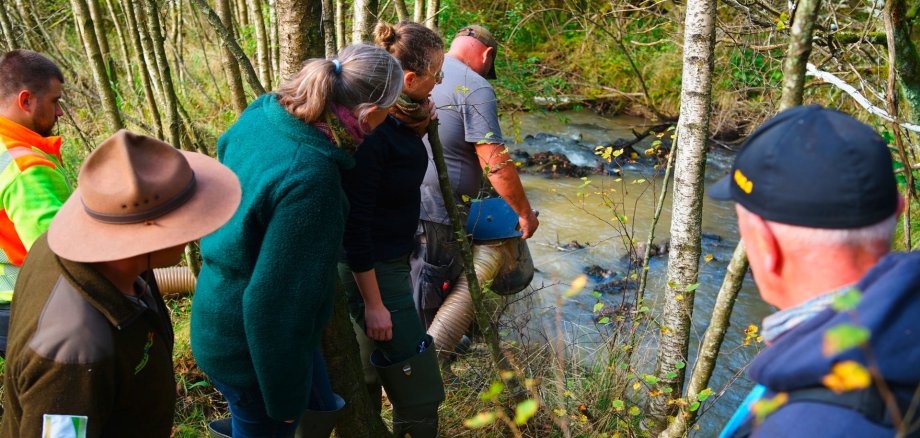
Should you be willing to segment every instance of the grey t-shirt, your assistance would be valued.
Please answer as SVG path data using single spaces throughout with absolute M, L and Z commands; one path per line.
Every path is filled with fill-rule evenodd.
M 433 89 L 431 99 L 436 105 L 439 122 L 439 136 L 442 143 L 451 184 L 458 201 L 463 194 L 475 199 L 484 187 L 482 170 L 474 146 L 479 143 L 504 144 L 498 120 L 496 95 L 488 81 L 453 56 L 446 56 L 442 69 L 444 76 L 443 82 Z M 426 136 L 424 140 L 429 156 L 429 163 L 421 189 L 421 202 L 420 219 L 445 224 L 450 223 L 442 199 L 430 145 Z

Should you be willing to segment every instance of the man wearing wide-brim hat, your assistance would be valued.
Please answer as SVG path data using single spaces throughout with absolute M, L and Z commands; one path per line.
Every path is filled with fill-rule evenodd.
M 47 234 L 35 243 L 20 274 L 12 307 L 8 361 L 4 381 L 6 410 L 0 430 L 0 436 L 168 437 L 171 430 L 176 396 L 172 362 L 173 335 L 169 316 L 154 279 L 151 269 L 177 264 L 186 243 L 212 233 L 234 214 L 241 196 L 240 184 L 232 171 L 205 155 L 180 151 L 163 142 L 121 130 L 104 142 L 85 160 L 78 179 L 79 186 L 54 219 Z

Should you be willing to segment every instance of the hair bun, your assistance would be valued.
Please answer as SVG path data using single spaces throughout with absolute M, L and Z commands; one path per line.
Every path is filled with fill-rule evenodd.
M 374 30 L 374 40 L 376 45 L 388 50 L 390 46 L 394 44 L 398 39 L 398 34 L 395 27 L 385 22 L 378 22 Z

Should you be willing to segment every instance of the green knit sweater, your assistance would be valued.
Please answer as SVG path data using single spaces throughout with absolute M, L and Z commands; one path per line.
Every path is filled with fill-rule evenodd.
M 311 385 L 313 352 L 320 344 L 322 331 L 331 315 L 335 290 L 336 265 L 347 215 L 347 201 L 341 187 L 339 171 L 354 166 L 353 158 L 337 148 L 319 131 L 291 115 L 279 105 L 274 95 L 264 95 L 249 106 L 235 124 L 218 140 L 218 159 L 237 174 L 243 189 L 241 205 L 233 218 L 219 230 L 202 240 L 201 248 L 204 261 L 194 298 L 191 325 L 191 343 L 198 366 L 212 378 L 224 384 L 242 388 L 260 387 L 269 416 L 279 421 L 299 418 L 307 406 Z

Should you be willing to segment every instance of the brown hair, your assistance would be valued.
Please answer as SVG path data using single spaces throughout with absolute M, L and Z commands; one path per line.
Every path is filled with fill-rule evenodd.
M 432 59 L 431 52 L 435 50 L 443 51 L 444 47 L 443 41 L 439 35 L 430 29 L 414 22 L 401 22 L 394 26 L 380 21 L 376 26 L 374 32 L 374 40 L 376 44 L 389 52 L 399 60 L 404 70 L 411 71 L 420 74 L 429 73 Z
M 56 79 L 63 83 L 65 78 L 58 66 L 52 61 L 40 53 L 24 49 L 18 49 L 9 52 L 0 57 L 0 99 L 4 99 L 12 95 L 17 94 L 23 90 L 39 95 L 46 91 L 52 79 Z
M 344 48 L 334 60 L 319 58 L 308 60 L 302 69 L 279 87 L 277 91 L 278 101 L 288 112 L 307 123 L 311 123 L 319 119 L 329 103 L 335 103 L 359 112 L 358 119 L 362 120 L 373 106 L 388 107 L 394 104 L 401 93 L 403 84 L 402 77 L 403 73 L 397 60 L 383 49 L 361 43 Z

